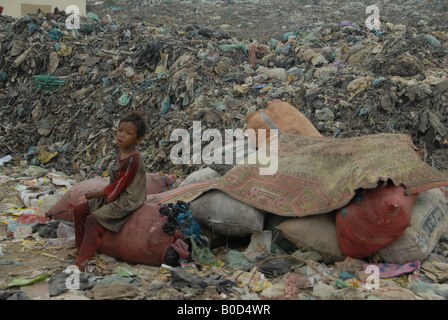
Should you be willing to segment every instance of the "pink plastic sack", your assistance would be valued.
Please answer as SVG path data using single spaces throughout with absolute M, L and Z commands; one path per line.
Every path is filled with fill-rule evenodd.
M 100 178 L 98 179 L 91 179 L 83 181 L 72 186 L 57 203 L 52 206 L 46 214 L 46 217 L 50 219 L 58 219 L 70 221 L 73 221 L 73 207 L 82 200 L 82 196 L 89 190 L 101 190 L 109 184 L 110 178 Z M 173 184 L 177 179 L 176 175 L 164 175 L 157 173 L 146 173 L 146 194 L 157 194 L 171 189 Z
M 146 176 L 146 193 L 147 195 L 151 194 L 155 194 L 169 190 L 173 189 L 173 185 L 177 180 L 177 178 L 175 174 L 171 175 L 165 175 L 157 173 L 147 173 Z
M 119 233 L 108 232 L 103 236 L 101 244 L 98 251 L 115 258 L 132 263 L 139 263 L 149 265 L 158 266 L 165 262 L 165 255 L 167 250 L 176 239 L 163 231 L 162 227 L 167 221 L 167 217 L 159 213 L 159 205 L 149 203 L 145 203 L 141 208 L 134 212 L 123 227 Z
M 38 223 L 45 224 L 48 222 L 47 219 L 41 216 L 34 214 L 21 214 L 16 220 L 17 223 L 24 224 Z
M 46 214 L 46 217 L 52 220 L 59 220 L 73 221 L 73 210 L 74 206 L 78 203 L 86 192 L 90 190 L 99 190 L 105 188 L 109 183 L 109 178 L 102 178 L 100 179 L 92 179 L 86 180 L 76 184 L 69 189 L 59 201 L 52 206 Z

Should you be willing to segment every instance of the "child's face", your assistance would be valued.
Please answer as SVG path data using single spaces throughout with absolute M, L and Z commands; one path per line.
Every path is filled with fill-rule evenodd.
M 135 125 L 133 123 L 129 122 L 121 122 L 116 133 L 116 142 L 118 147 L 122 149 L 130 149 L 134 147 L 137 143 L 141 142 L 142 138 L 137 138 L 137 129 Z

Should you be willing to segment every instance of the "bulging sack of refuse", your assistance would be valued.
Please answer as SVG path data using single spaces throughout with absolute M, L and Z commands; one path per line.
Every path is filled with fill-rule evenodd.
M 169 175 L 167 175 L 159 173 L 146 173 L 146 194 L 154 194 L 172 189 L 174 184 L 177 180 L 177 176 L 175 174 Z
M 64 194 L 62 198 L 51 207 L 46 214 L 46 217 L 52 220 L 60 220 L 73 221 L 73 209 L 87 191 L 92 190 L 101 190 L 109 184 L 109 178 L 100 178 L 96 179 L 89 179 L 78 183 L 74 185 Z
M 410 223 L 413 206 L 417 195 L 405 195 L 405 188 L 401 186 L 388 185 L 378 187 L 375 189 L 369 189 L 357 194 L 348 205 L 338 210 L 336 217 L 336 226 L 338 237 L 339 246 L 343 254 L 348 257 L 361 259 L 367 257 L 391 244 L 399 239 L 403 234 Z
M 221 175 L 213 169 L 207 167 L 205 168 L 204 168 L 194 172 L 187 176 L 187 178 L 180 183 L 179 187 L 180 187 L 194 183 L 202 182 L 213 181 L 217 180 Z
M 254 113 L 249 114 L 247 117 L 247 129 L 254 129 L 257 140 L 257 144 L 260 148 L 258 131 L 260 129 L 266 129 L 266 143 L 269 143 L 270 139 L 270 129 L 277 129 L 279 134 L 282 132 L 293 133 L 308 136 L 322 136 L 319 132 L 305 116 L 293 106 L 286 102 L 279 100 L 273 100 L 268 103 L 265 109 L 259 110 Z
M 220 155 L 222 155 L 221 161 L 216 163 L 211 163 L 208 167 L 223 176 L 226 173 L 236 165 L 240 164 L 244 164 L 248 163 L 248 156 L 256 151 L 255 141 L 251 142 L 247 136 L 241 135 L 235 135 L 235 141 L 228 143 L 221 147 L 218 147 L 215 152 Z
M 442 190 L 437 188 L 423 192 L 418 195 L 413 208 L 410 225 L 402 236 L 396 241 L 378 252 L 381 258 L 387 263 L 405 263 L 411 261 L 424 260 L 432 252 L 444 233 L 448 231 L 448 205 L 447 207 L 448 195 Z
M 69 221 L 73 221 L 73 209 L 80 199 L 87 191 L 96 190 L 102 190 L 109 184 L 110 180 L 109 178 L 99 178 L 95 179 L 89 179 L 78 183 L 74 185 L 66 192 L 62 198 L 51 207 L 45 215 L 50 219 L 59 219 Z M 157 173 L 146 173 L 146 194 L 155 194 L 169 190 L 177 179 L 175 175 L 165 175 Z
M 102 253 L 117 259 L 132 263 L 137 263 L 158 266 L 165 262 L 165 255 L 168 249 L 173 243 L 174 238 L 163 231 L 163 226 L 167 221 L 167 217 L 159 213 L 160 206 L 152 203 L 143 203 L 145 204 L 133 213 L 123 227 L 119 232 L 108 232 L 104 234 L 103 238 L 98 250 Z
M 200 224 L 205 226 L 214 232 L 221 235 L 233 237 L 242 237 L 249 236 L 258 231 L 259 232 L 263 231 L 264 221 L 266 213 L 231 197 L 223 192 L 218 190 L 212 190 L 205 193 L 190 203 L 190 208 Z
M 345 258 L 339 247 L 335 221 L 335 215 L 332 213 L 325 213 L 327 214 L 310 215 L 310 216 L 290 218 L 278 225 L 277 228 L 281 231 L 285 238 L 295 245 L 298 248 L 311 248 L 318 252 L 322 257 L 322 261 L 327 264 L 345 260 Z

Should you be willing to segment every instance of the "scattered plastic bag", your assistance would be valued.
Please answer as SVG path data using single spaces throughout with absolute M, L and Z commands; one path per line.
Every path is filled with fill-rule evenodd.
M 223 265 L 223 262 L 218 259 L 211 251 L 206 245 L 199 246 L 196 242 L 194 238 L 190 236 L 189 238 L 191 241 L 192 247 L 191 256 L 195 261 L 204 266 L 219 266 Z
M 12 158 L 12 156 L 8 155 L 6 156 L 5 156 L 1 158 L 0 159 L 0 166 L 2 166 L 6 163 L 10 161 Z
M 228 254 L 227 252 L 227 256 L 228 264 L 227 262 L 228 267 L 243 270 L 247 268 L 250 264 L 250 262 L 242 252 L 235 250 L 229 250 Z

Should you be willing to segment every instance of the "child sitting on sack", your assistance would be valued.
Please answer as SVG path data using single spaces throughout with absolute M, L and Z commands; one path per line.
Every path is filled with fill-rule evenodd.
M 115 164 L 110 173 L 110 184 L 100 191 L 89 191 L 83 196 L 88 200 L 76 205 L 74 209 L 75 235 L 75 241 L 78 252 L 78 258 L 72 263 L 84 272 L 89 261 L 100 245 L 103 236 L 107 231 L 119 232 L 133 212 L 142 206 L 146 199 L 146 170 L 140 154 L 136 149 L 136 145 L 140 143 L 147 131 L 148 126 L 143 114 L 137 111 L 133 111 L 124 116 L 120 121 L 116 136 L 116 143 L 119 148 L 119 153 Z

